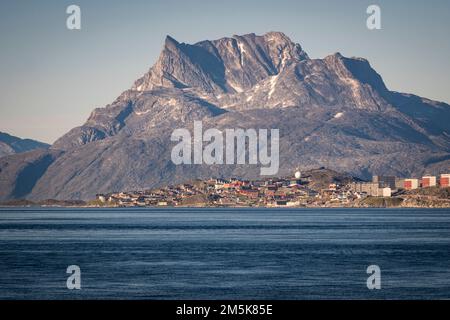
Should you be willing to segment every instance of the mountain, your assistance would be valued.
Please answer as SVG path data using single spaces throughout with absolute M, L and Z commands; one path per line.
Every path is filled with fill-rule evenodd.
M 29 139 L 23 139 L 10 135 L 6 133 L 0 132 L 0 157 L 13 154 L 20 153 L 42 148 L 46 149 L 50 147 L 48 144 L 33 140 Z
M 308 169 L 323 167 L 365 178 L 375 174 L 388 174 L 407 176 L 448 171 L 450 164 L 450 105 L 413 95 L 390 91 L 385 85 L 380 75 L 363 58 L 348 58 L 336 53 L 321 59 L 311 59 L 300 45 L 293 42 L 281 32 L 270 32 L 261 36 L 250 34 L 191 44 L 180 43 L 168 36 L 157 62 L 130 89 L 125 91 L 112 103 L 103 108 L 94 109 L 85 124 L 71 130 L 59 139 L 46 151 L 35 151 L 0 158 L 0 199 L 26 198 L 31 200 L 50 199 L 91 199 L 97 193 L 144 188 L 181 182 L 194 178 L 221 177 L 237 177 L 254 178 L 259 176 L 259 167 L 255 165 L 174 165 L 171 160 L 171 150 L 176 143 L 169 140 L 175 128 L 192 128 L 194 120 L 202 120 L 204 129 L 213 127 L 222 130 L 229 128 L 280 129 L 280 175 L 290 174 L 294 168 Z

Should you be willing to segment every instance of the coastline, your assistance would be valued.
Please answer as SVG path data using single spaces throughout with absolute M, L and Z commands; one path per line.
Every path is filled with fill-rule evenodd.
M 200 209 L 204 209 L 208 208 L 213 209 L 278 209 L 282 210 L 297 209 L 371 209 L 369 208 L 378 209 L 403 209 L 407 208 L 416 209 L 450 209 L 450 201 L 445 205 L 426 205 L 404 204 L 392 206 L 392 205 L 383 206 L 379 205 L 359 205 L 355 204 L 347 205 L 322 205 L 286 206 L 255 206 L 233 205 L 181 205 L 173 206 L 169 205 L 163 206 L 133 206 L 111 205 L 65 205 L 61 204 L 57 205 L 41 205 L 37 204 L 19 205 L 10 205 L 0 204 L 0 209 L 17 208 L 66 208 L 81 209 L 85 208 L 92 209 L 168 209 L 177 209 L 175 208 L 186 209 L 188 208 L 193 209 L 197 208 Z

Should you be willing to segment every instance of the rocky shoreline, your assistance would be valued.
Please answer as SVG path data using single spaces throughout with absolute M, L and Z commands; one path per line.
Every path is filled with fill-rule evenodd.
M 279 209 L 324 208 L 348 208 L 352 209 L 361 208 L 418 208 L 437 209 L 450 208 L 450 199 L 442 199 L 430 200 L 413 197 L 396 198 L 394 197 L 389 198 L 369 197 L 362 201 L 358 201 L 354 203 L 342 204 L 310 205 L 288 206 L 261 206 L 229 205 L 214 205 L 207 203 L 203 203 L 187 205 L 178 205 L 174 206 L 168 205 L 163 206 L 159 205 L 149 206 L 137 206 L 133 208 L 275 208 Z M 34 202 L 25 200 L 17 200 L 15 201 L 1 202 L 0 207 L 9 208 L 25 208 L 29 207 L 50 208 L 129 208 L 129 206 L 114 204 L 100 204 L 91 202 L 77 201 L 69 201 L 51 200 L 38 202 Z

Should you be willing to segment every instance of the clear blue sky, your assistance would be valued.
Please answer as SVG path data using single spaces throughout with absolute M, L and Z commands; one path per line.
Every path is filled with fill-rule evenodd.
M 257 0 L 214 0 L 134 0 L 125 1 L 113 0 L 57 0 L 49 1 L 1 0 L 0 7 L 0 130 L 16 135 L 52 142 L 73 127 L 83 123 L 95 107 L 102 107 L 111 102 L 126 89 L 154 63 L 161 49 L 165 36 L 169 34 L 179 41 L 191 43 L 202 40 L 253 32 L 260 34 L 270 31 L 282 31 L 301 45 L 311 58 L 321 58 L 338 51 L 344 55 L 366 57 L 382 76 L 391 90 L 410 92 L 441 101 L 450 102 L 450 0 L 417 1 L 413 0 L 368 1 L 364 0 L 323 1 Z M 82 31 L 70 31 L 66 29 L 66 7 L 71 4 L 80 5 L 82 12 Z M 369 4 L 379 4 L 382 11 L 382 30 L 371 31 L 366 28 L 366 9 Z

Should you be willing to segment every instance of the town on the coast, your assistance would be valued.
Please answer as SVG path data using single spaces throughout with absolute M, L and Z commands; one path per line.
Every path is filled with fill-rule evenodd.
M 370 182 L 360 180 L 323 168 L 303 172 L 297 171 L 290 177 L 278 178 L 267 178 L 256 180 L 212 178 L 204 180 L 199 179 L 180 184 L 138 191 L 123 191 L 96 195 L 96 200 L 89 202 L 91 206 L 136 207 L 234 207 L 450 207 L 450 174 L 444 172 L 438 176 L 426 175 L 420 178 L 406 178 L 391 176 L 374 176 Z

